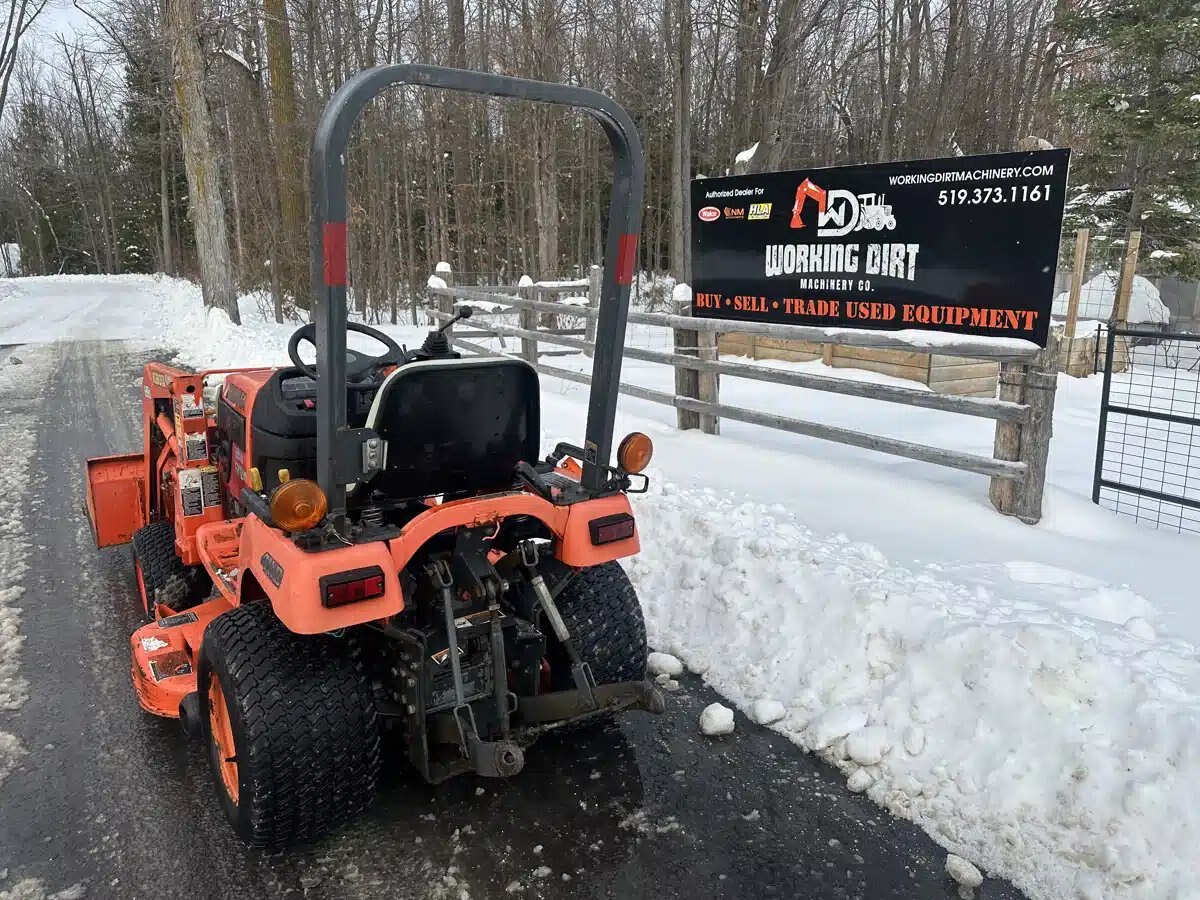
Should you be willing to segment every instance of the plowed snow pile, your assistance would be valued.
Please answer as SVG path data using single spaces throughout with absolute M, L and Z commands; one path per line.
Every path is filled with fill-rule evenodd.
M 781 700 L 789 713 L 773 727 L 838 767 L 876 802 L 921 824 L 946 847 L 1015 882 L 1033 897 L 1197 898 L 1200 833 L 1200 666 L 1194 646 L 1158 638 L 1142 617 L 1120 624 L 1008 597 L 1001 585 L 1012 580 L 997 570 L 992 587 L 949 579 L 935 566 L 916 568 L 890 562 L 874 547 L 841 537 L 821 538 L 804 529 L 785 509 L 741 502 L 710 492 L 678 492 L 662 485 L 637 506 L 644 551 L 629 564 L 645 606 L 652 645 L 675 654 L 748 713 L 756 700 Z M 1085 607 L 1104 607 L 1109 590 L 1094 587 L 1079 597 Z
M 27 571 L 28 542 L 25 523 L 21 515 L 25 494 L 29 487 L 29 460 L 33 451 L 34 437 L 30 417 L 19 412 L 0 422 L 0 783 L 4 780 L 27 752 L 16 736 L 5 730 L 5 719 L 25 703 L 28 695 L 28 685 L 21 673 L 21 650 L 24 640 L 20 630 L 21 614 L 22 580 Z M 0 393 L 16 407 L 36 402 L 41 386 L 31 366 L 13 362 L 12 358 L 21 359 L 10 351 L 0 351 Z

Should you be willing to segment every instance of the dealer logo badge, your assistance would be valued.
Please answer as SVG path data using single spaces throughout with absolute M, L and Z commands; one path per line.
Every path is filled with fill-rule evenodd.
M 891 205 L 885 203 L 884 194 L 869 193 L 857 194 L 847 190 L 835 189 L 827 191 L 807 178 L 797 187 L 790 226 L 793 230 L 807 227 L 802 215 L 808 200 L 814 200 L 818 212 L 817 233 L 818 237 L 841 237 L 858 230 L 894 230 L 897 224 Z
M 707 206 L 700 209 L 697 216 L 703 221 L 710 222 L 717 220 L 721 216 L 721 212 L 719 208 L 712 206 Z
M 747 218 L 750 220 L 766 220 L 770 218 L 773 203 L 768 202 L 766 203 L 754 203 L 750 205 Z

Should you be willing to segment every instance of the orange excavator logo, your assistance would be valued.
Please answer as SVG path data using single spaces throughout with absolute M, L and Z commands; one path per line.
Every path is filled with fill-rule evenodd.
M 810 198 L 816 202 L 819 214 L 826 213 L 827 194 L 825 190 L 807 178 L 797 188 L 790 227 L 794 229 L 801 229 L 805 227 L 802 218 L 802 212 L 806 201 Z

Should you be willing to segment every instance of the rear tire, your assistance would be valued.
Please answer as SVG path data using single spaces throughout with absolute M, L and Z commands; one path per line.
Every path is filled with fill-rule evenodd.
M 277 848 L 312 841 L 344 825 L 365 811 L 374 799 L 380 766 L 380 733 L 373 697 L 366 679 L 355 669 L 347 645 L 336 638 L 293 634 L 285 628 L 265 601 L 237 607 L 215 618 L 205 630 L 198 668 L 201 724 L 218 795 L 234 830 L 246 843 L 258 848 Z
M 612 561 L 581 570 L 555 598 L 555 603 L 585 662 L 589 664 L 597 684 L 608 684 L 645 679 L 647 644 L 644 619 L 635 588 L 618 562 Z M 568 689 L 574 687 L 565 650 L 557 646 L 551 662 L 553 682 L 556 689 Z
M 199 567 L 186 567 L 178 557 L 175 546 L 175 527 L 173 522 L 162 521 L 149 524 L 137 530 L 132 538 L 134 568 L 143 612 L 148 619 L 154 620 L 156 604 L 164 604 L 177 612 L 188 609 L 205 599 L 212 587 L 206 572 L 198 572 Z

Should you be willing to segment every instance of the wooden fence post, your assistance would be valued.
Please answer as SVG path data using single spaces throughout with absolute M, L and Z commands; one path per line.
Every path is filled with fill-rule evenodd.
M 1085 228 L 1077 230 L 1072 273 L 1064 337 L 1069 342 L 1068 351 L 1068 363 L 1070 355 L 1070 345 L 1075 338 L 1078 315 L 1078 309 L 1083 281 L 1086 267 L 1086 259 L 1089 240 L 1089 230 Z
M 538 363 L 538 341 L 533 338 L 521 337 L 521 354 L 523 359 L 533 365 Z M 536 332 L 538 328 L 538 317 L 535 311 L 522 308 L 519 312 L 519 324 L 522 329 Z M 537 287 L 530 280 L 523 278 L 517 292 L 525 299 L 537 300 Z
M 1110 324 L 1117 325 L 1126 323 L 1134 276 L 1136 269 L 1141 237 L 1141 229 L 1134 229 L 1129 233 L 1126 253 L 1122 268 L 1121 276 L 1110 320 Z
M 699 374 L 696 370 L 674 367 L 675 385 L 676 396 L 700 400 Z M 694 330 L 673 329 L 674 352 L 680 355 L 697 357 L 699 349 L 698 336 Z M 700 427 L 701 422 L 699 412 L 677 408 L 677 426 L 681 431 Z M 682 316 L 691 316 L 691 297 L 676 301 L 675 314 Z
M 444 314 L 453 315 L 454 311 L 454 298 L 450 295 L 439 294 L 437 297 L 437 307 L 440 312 Z M 452 270 L 447 267 L 436 269 L 435 275 L 443 281 L 449 289 L 454 287 L 454 274 Z M 434 327 L 438 327 L 444 323 L 444 320 L 436 323 Z M 447 329 L 447 336 L 450 337 L 453 329 Z
M 593 311 L 599 308 L 603 271 L 600 265 L 593 265 L 589 268 L 588 279 L 588 307 Z M 595 341 L 596 319 L 588 316 L 585 321 L 585 333 L 584 338 L 586 342 L 594 346 Z M 593 357 L 593 349 L 584 351 L 587 357 Z
M 696 372 L 698 379 L 698 400 L 719 405 L 719 372 Z M 698 333 L 698 351 L 700 359 L 712 362 L 719 362 L 719 335 L 715 332 Z M 702 433 L 716 435 L 720 435 L 720 421 L 718 416 L 702 412 L 699 416 L 699 425 Z
M 1030 414 L 1024 423 L 997 422 L 994 449 L 995 459 L 1025 462 L 1027 469 L 1024 479 L 1020 481 L 992 478 L 989 494 L 993 506 L 1002 514 L 1015 516 L 1027 524 L 1035 524 L 1040 521 L 1056 393 L 1060 346 L 1059 335 L 1051 328 L 1045 349 L 1030 363 L 1001 363 L 999 400 L 1028 404 Z

